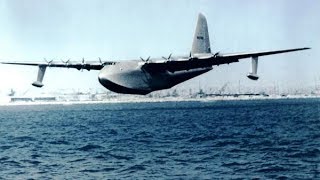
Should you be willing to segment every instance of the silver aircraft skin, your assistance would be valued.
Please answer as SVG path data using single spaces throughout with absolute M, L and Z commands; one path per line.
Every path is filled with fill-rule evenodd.
M 257 80 L 259 78 L 257 74 L 258 57 L 262 56 L 311 49 L 309 48 L 301 48 L 281 50 L 246 53 L 238 53 L 222 54 L 218 52 L 214 54 L 211 53 L 209 36 L 207 22 L 205 16 L 200 13 L 198 19 L 193 41 L 191 52 L 188 56 L 172 57 L 171 54 L 167 57 L 157 58 L 152 58 L 124 61 L 104 62 L 99 59 L 99 61 L 93 62 L 85 62 L 83 58 L 81 63 L 68 61 L 64 62 L 57 62 L 51 61 L 43 63 L 27 62 L 0 62 L 3 64 L 39 66 L 37 81 L 31 84 L 37 87 L 42 87 L 43 85 L 42 81 L 47 67 L 74 68 L 80 70 L 84 69 L 88 70 L 100 70 L 98 77 L 100 83 L 106 88 L 114 92 L 128 94 L 137 94 L 144 95 L 157 90 L 167 89 L 194 77 L 198 76 L 213 69 L 213 66 L 218 66 L 222 64 L 227 64 L 237 62 L 241 59 L 250 58 L 252 59 L 252 71 L 246 76 L 253 80 Z

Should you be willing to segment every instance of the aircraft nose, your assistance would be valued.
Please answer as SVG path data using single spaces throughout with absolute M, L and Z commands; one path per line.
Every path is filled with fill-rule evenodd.
M 106 74 L 101 71 L 98 76 L 99 82 L 103 85 L 110 81 L 108 78 L 107 74 Z
M 98 78 L 99 81 L 101 85 L 110 90 L 114 91 L 113 87 L 115 86 L 115 83 L 114 83 L 108 79 L 108 75 L 103 73 L 99 73 Z

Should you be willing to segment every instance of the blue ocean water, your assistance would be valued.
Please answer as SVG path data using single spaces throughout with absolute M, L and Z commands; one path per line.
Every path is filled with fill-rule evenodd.
M 0 179 L 121 179 L 125 178 L 132 179 L 260 179 L 320 179 L 320 99 L 297 99 L 295 100 L 268 100 L 193 102 L 130 103 L 106 104 L 60 105 L 6 106 L 0 106 Z

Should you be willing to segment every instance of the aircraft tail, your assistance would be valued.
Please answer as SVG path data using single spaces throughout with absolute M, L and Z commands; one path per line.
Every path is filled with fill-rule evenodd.
M 200 13 L 198 17 L 198 19 L 196 29 L 194 36 L 192 47 L 191 54 L 198 54 L 207 53 L 211 53 L 209 36 L 207 23 L 206 19 L 204 15 Z

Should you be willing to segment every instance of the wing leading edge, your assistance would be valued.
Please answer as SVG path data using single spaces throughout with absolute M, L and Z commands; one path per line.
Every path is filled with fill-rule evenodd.
M 254 52 L 250 53 L 232 53 L 228 54 L 218 55 L 219 58 L 230 58 L 241 59 L 245 58 L 256 57 L 270 55 L 284 53 L 292 52 L 296 51 L 307 50 L 312 48 L 306 47 L 302 48 L 288 49 L 283 50 L 269 51 Z

